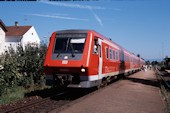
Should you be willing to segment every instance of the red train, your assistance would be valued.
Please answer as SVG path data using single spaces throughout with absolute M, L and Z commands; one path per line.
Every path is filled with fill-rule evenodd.
M 134 72 L 140 69 L 143 64 L 145 63 L 144 60 L 128 51 L 117 44 L 98 33 L 92 30 L 64 30 L 58 31 L 53 33 L 51 37 L 44 64 L 44 67 L 46 75 L 46 83 L 50 85 L 66 85 L 67 87 L 88 88 L 98 86 L 106 85 L 110 80 L 118 75 L 123 74 Z

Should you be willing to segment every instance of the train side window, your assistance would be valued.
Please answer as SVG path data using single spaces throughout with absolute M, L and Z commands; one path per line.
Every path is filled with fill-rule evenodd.
M 114 59 L 113 58 L 113 53 L 111 48 L 110 50 L 110 60 Z
M 127 61 L 127 56 L 125 54 L 125 60 L 123 61 Z
M 101 47 L 102 46 L 98 45 L 98 50 L 100 58 L 101 56 Z
M 94 54 L 98 54 L 98 41 L 95 37 L 94 41 L 94 45 L 93 52 Z
M 119 54 L 121 53 L 117 52 L 117 60 L 121 59 L 119 57 L 120 55 Z
M 116 56 L 115 54 L 116 57 L 116 60 L 118 60 L 118 52 L 116 52 Z
M 107 46 L 105 50 L 106 56 L 107 60 L 109 57 L 108 53 L 109 53 Z
M 115 60 L 115 51 L 113 49 L 113 60 Z
M 126 56 L 126 60 L 128 63 L 128 56 Z

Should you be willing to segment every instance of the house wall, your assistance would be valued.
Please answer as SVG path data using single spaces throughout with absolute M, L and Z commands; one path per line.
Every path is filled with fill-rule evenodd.
M 8 50 L 9 47 L 12 47 L 15 51 L 18 45 L 19 44 L 20 44 L 22 37 L 23 36 L 6 36 L 5 39 L 5 50 Z
M 40 39 L 34 27 L 33 26 L 24 34 L 22 39 L 21 42 L 23 45 L 24 46 L 26 46 L 28 44 L 34 45 L 34 44 L 39 46 L 40 44 Z
M 0 27 L 0 55 L 4 52 L 4 48 L 5 40 L 5 34 L 4 30 Z
M 15 51 L 17 48 L 18 44 L 21 44 L 24 49 L 26 45 L 29 44 L 34 44 L 39 46 L 40 44 L 40 40 L 38 35 L 34 28 L 35 27 L 31 27 L 23 36 L 6 36 L 5 41 L 5 48 L 7 51 L 9 46 L 10 47 L 11 46 Z

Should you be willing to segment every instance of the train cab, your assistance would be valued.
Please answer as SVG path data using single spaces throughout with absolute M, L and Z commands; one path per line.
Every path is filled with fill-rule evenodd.
M 100 46 L 100 42 L 99 42 L 97 37 L 94 38 L 93 33 L 92 31 L 82 30 L 66 30 L 62 31 L 58 31 L 53 33 L 50 39 L 50 41 L 45 60 L 44 65 L 45 72 L 47 76 L 46 75 L 46 80 L 47 84 L 53 84 L 51 85 L 59 84 L 63 84 L 68 86 L 69 87 L 77 87 L 86 88 L 95 86 L 99 84 L 98 77 L 99 54 L 101 55 L 99 51 Z

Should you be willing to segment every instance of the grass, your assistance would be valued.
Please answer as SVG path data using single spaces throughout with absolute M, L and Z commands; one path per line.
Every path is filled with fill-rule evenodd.
M 47 86 L 43 86 L 43 87 L 39 85 L 35 85 L 26 89 L 25 88 L 21 86 L 19 87 L 20 86 L 16 87 L 10 88 L 7 90 L 7 93 L 5 93 L 1 96 L 0 97 L 0 105 L 7 104 L 11 103 L 9 102 L 14 102 L 18 100 L 20 100 L 24 98 L 25 98 L 26 94 L 32 92 L 41 91 L 42 89 L 42 91 L 46 89 L 47 89 L 51 88 Z
M 170 91 L 167 89 L 162 85 L 161 86 L 161 92 L 165 101 L 165 113 L 170 113 Z
M 25 97 L 24 96 L 27 91 L 25 88 L 21 87 L 14 87 L 16 88 L 12 88 L 8 89 L 7 93 L 8 92 L 7 94 L 3 94 L 0 98 L 0 105 L 3 104 L 8 104 L 8 103 L 16 101 L 21 99 Z
M 156 76 L 159 81 L 160 85 L 160 89 L 163 99 L 165 103 L 165 113 L 170 113 L 170 91 L 166 86 L 165 88 L 165 84 L 161 78 L 159 74 L 156 74 Z

